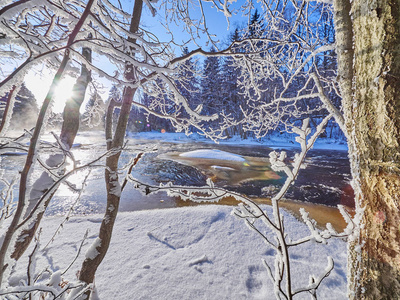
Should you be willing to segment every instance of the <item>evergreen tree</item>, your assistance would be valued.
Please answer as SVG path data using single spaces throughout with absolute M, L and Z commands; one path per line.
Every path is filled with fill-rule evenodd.
M 203 73 L 203 77 L 201 81 L 201 96 L 203 107 L 203 112 L 209 114 L 213 114 L 221 111 L 222 103 L 221 79 L 222 77 L 220 71 L 220 63 L 219 58 L 214 56 L 210 56 L 204 60 Z M 215 48 L 211 46 L 210 52 L 215 52 Z
M 261 19 L 261 15 L 259 14 L 257 8 L 254 13 L 252 15 L 250 20 L 249 27 L 248 31 L 249 31 L 248 37 L 250 38 L 254 38 L 261 37 L 262 34 L 261 33 L 263 29 L 262 21 Z
M 199 105 L 199 82 L 197 74 L 197 70 L 198 68 L 195 61 L 191 58 L 182 63 L 180 67 L 177 75 L 177 79 L 176 84 L 181 95 L 184 96 L 193 107 Z M 183 50 L 183 56 L 189 53 L 187 46 Z
M 104 114 L 106 110 L 106 106 L 104 102 L 101 98 L 97 93 L 94 93 L 89 99 L 89 100 L 86 105 L 85 110 L 81 118 L 83 124 L 82 125 L 89 128 L 98 128 L 96 129 L 104 128 Z
M 130 112 L 129 117 L 128 126 L 128 130 L 132 132 L 142 132 L 147 130 L 147 123 L 148 125 L 146 118 L 145 111 L 137 106 L 133 105 Z M 147 107 L 150 103 L 151 101 L 150 97 L 147 93 L 143 92 L 145 93 L 141 93 L 140 102 Z
M 28 89 L 24 83 L 23 83 L 16 97 L 16 101 L 14 107 L 14 113 L 21 116 L 29 112 L 36 114 L 38 113 L 38 108 L 36 103 L 36 99 L 32 92 Z
M 234 63 L 234 58 L 230 56 L 224 58 L 221 68 L 222 78 L 222 87 L 221 85 L 222 93 L 222 105 L 224 113 L 231 116 L 236 120 L 242 120 L 243 115 L 242 111 L 240 107 L 245 104 L 244 103 L 243 99 L 240 95 L 240 88 L 238 84 L 238 79 L 240 75 L 240 71 Z M 245 134 L 240 126 L 235 126 L 225 133 L 229 136 L 235 135 L 239 135 L 245 139 Z M 230 37 L 230 43 L 240 40 L 239 30 L 237 27 Z M 236 51 L 240 51 L 240 48 L 234 50 Z
M 156 115 L 175 116 L 179 115 L 181 109 L 172 99 L 173 95 L 166 85 L 159 79 L 156 79 L 155 83 L 146 85 L 144 86 L 139 100 L 140 104 L 146 107 L 151 111 L 155 113 L 154 114 L 139 107 L 134 104 L 132 108 L 129 116 L 128 129 L 132 131 L 149 131 L 170 132 L 174 132 L 174 127 L 169 119 L 166 119 Z

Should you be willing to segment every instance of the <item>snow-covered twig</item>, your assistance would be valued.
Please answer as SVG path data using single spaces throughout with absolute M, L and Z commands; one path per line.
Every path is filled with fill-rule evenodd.
M 6 179 L 3 177 L 0 178 L 0 182 L 4 185 L 3 189 L 0 191 L 0 195 L 2 202 L 2 206 L 0 210 L 0 228 L 2 228 L 2 224 L 4 220 L 12 216 L 13 213 L 16 205 L 14 201 L 14 190 L 18 182 L 18 176 L 16 176 L 12 178 L 10 182 Z
M 141 152 L 136 155 L 136 156 L 129 164 L 129 168 L 127 172 L 127 174 L 131 174 L 131 173 L 133 169 L 137 164 L 143 156 L 144 154 L 145 153 Z M 123 191 L 125 187 L 128 182 L 128 178 L 126 176 L 125 178 L 122 185 L 121 186 L 121 192 Z
M 79 256 L 81 252 L 83 246 L 88 236 L 89 230 L 86 230 L 86 231 L 82 240 L 82 241 L 79 246 L 75 257 L 70 264 L 61 274 L 62 275 L 64 275 L 71 267 L 75 262 Z
M 327 257 L 328 261 L 327 268 L 326 266 L 324 273 L 320 275 L 322 276 L 317 277 L 313 276 L 314 275 L 310 276 L 310 280 L 309 284 L 306 288 L 302 288 L 296 289 L 293 292 L 293 296 L 301 293 L 306 292 L 310 293 L 312 295 L 313 299 L 317 299 L 317 294 L 316 292 L 318 288 L 324 279 L 328 277 L 333 269 L 334 269 L 334 262 L 332 258 L 331 257 Z
M 317 127 L 312 135 L 307 118 L 301 127 L 293 127 L 293 132 L 297 134 L 296 140 L 301 146 L 301 152 L 295 155 L 295 159 L 290 165 L 287 161 L 285 151 L 278 155 L 275 151 L 270 154 L 270 160 L 273 170 L 287 173 L 287 179 L 279 192 L 272 198 L 273 218 L 268 215 L 260 206 L 250 199 L 240 194 L 216 187 L 210 178 L 207 182 L 208 186 L 200 187 L 175 186 L 170 183 L 157 186 L 145 184 L 136 179 L 132 175 L 128 175 L 128 179 L 141 191 L 145 194 L 165 191 L 171 196 L 176 196 L 186 201 L 207 202 L 215 202 L 227 197 L 232 197 L 241 202 L 237 207 L 233 209 L 232 214 L 245 221 L 246 225 L 260 235 L 269 247 L 276 251 L 274 269 L 264 261 L 269 276 L 273 283 L 275 295 L 278 299 L 292 299 L 294 295 L 307 292 L 315 296 L 317 290 L 321 283 L 330 273 L 334 266 L 333 259 L 328 259 L 329 263 L 324 273 L 318 279 L 313 276 L 309 286 L 293 290 L 291 281 L 289 248 L 314 240 L 320 243 L 325 243 L 327 239 L 336 237 L 345 238 L 351 232 L 353 225 L 350 217 L 346 218 L 348 226 L 343 233 L 337 233 L 329 224 L 325 231 L 318 231 L 314 225 L 314 221 L 310 219 L 304 209 L 301 209 L 303 220 L 309 228 L 311 235 L 292 242 L 285 230 L 283 218 L 280 213 L 279 205 L 288 189 L 296 179 L 300 171 L 303 167 L 307 152 L 312 148 L 318 136 L 324 131 L 324 127 L 332 116 L 328 115 Z M 260 220 L 276 237 L 275 241 L 269 238 L 261 228 Z

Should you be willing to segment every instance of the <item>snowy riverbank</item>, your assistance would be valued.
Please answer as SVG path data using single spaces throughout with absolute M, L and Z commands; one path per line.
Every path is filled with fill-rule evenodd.
M 219 140 L 217 143 L 229 145 L 238 145 L 245 146 L 258 145 L 256 146 L 264 145 L 271 148 L 298 148 L 301 146 L 295 142 L 295 135 L 286 133 L 281 135 L 277 134 L 273 134 L 260 140 L 253 138 L 243 139 L 237 136 L 227 139 Z M 188 136 L 183 133 L 164 133 L 152 131 L 152 132 L 129 133 L 127 137 L 134 139 L 159 140 L 166 142 L 181 143 L 198 141 L 196 142 L 209 143 L 214 143 L 214 142 L 198 134 L 194 133 Z M 313 148 L 316 149 L 323 149 L 347 151 L 347 145 L 345 142 L 327 138 L 318 138 Z
M 223 206 L 200 206 L 194 207 L 141 211 L 120 213 L 115 226 L 111 245 L 106 257 L 97 272 L 95 282 L 99 299 L 133 299 L 137 300 L 166 299 L 230 299 L 274 299 L 273 289 L 262 261 L 263 258 L 273 265 L 274 252 L 263 241 L 258 235 L 246 227 L 242 221 L 230 215 L 233 207 Z M 345 241 L 331 240 L 328 245 L 310 243 L 290 249 L 294 286 L 307 285 L 310 274 L 321 275 L 326 267 L 328 254 L 332 256 L 335 262 L 335 267 L 330 276 L 322 282 L 319 292 L 320 299 L 346 299 L 346 264 L 347 254 Z M 89 237 L 78 260 L 65 275 L 65 280 L 74 281 L 86 250 L 96 237 L 102 216 L 93 215 L 84 217 L 73 217 L 67 222 L 55 241 L 44 252 L 40 253 L 37 269 L 49 266 L 53 271 L 66 268 L 73 259 L 86 230 L 90 230 Z M 284 212 L 286 227 L 292 238 L 307 235 L 307 228 L 290 215 Z M 40 244 L 45 245 L 63 218 L 57 217 L 48 217 L 42 224 L 43 230 Z M 26 269 L 21 266 L 13 276 L 15 280 L 26 274 Z M 296 299 L 307 299 L 309 295 L 302 293 Z M 26 267 L 27 256 L 20 262 Z

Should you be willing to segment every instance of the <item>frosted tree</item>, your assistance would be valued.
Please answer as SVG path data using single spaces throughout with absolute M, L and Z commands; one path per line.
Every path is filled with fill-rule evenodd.
M 221 101 L 222 101 L 223 112 L 225 115 L 225 119 L 229 119 L 237 121 L 243 119 L 242 109 L 246 104 L 244 99 L 241 94 L 240 87 L 238 83 L 238 79 L 240 74 L 239 71 L 234 62 L 234 60 L 231 56 L 227 56 L 223 58 L 221 69 L 222 97 Z M 243 132 L 241 124 L 237 124 L 232 126 L 228 131 L 227 135 L 240 135 L 242 138 L 246 138 L 246 132 Z M 230 37 L 230 43 L 238 42 L 240 39 L 240 35 L 239 30 L 240 29 L 236 28 L 233 33 Z M 238 52 L 241 50 L 233 48 L 232 51 L 234 52 Z
M 19 189 L 18 204 L 13 210 L 13 219 L 4 238 L 0 252 L 1 284 L 5 285 L 11 267 L 15 261 L 10 258 L 22 231 L 29 228 L 30 221 L 25 218 L 32 176 L 41 147 L 40 141 L 51 106 L 55 87 L 68 70 L 87 83 L 79 67 L 85 66 L 93 81 L 99 74 L 124 90 L 121 98 L 110 101 L 106 115 L 112 115 L 118 106 L 119 112 L 117 125 L 106 122 L 107 151 L 106 160 L 107 208 L 94 249 L 85 261 L 80 274 L 82 284 L 76 293 L 87 293 L 97 268 L 107 251 L 111 236 L 121 193 L 126 182 L 121 175 L 119 158 L 124 145 L 124 135 L 132 104 L 149 113 L 169 120 L 176 129 L 189 133 L 193 129 L 213 139 L 221 138 L 227 128 L 241 124 L 244 131 L 253 132 L 257 138 L 280 126 L 299 135 L 304 139 L 311 133 L 300 121 L 315 113 L 327 116 L 321 120 L 317 132 L 321 133 L 324 125 L 332 116 L 348 138 L 357 210 L 354 233 L 350 237 L 350 296 L 356 298 L 399 297 L 398 247 L 400 234 L 398 228 L 399 152 L 399 108 L 397 99 L 400 75 L 398 59 L 399 29 L 398 1 L 390 0 L 369 1 L 355 0 L 284 1 L 272 0 L 258 1 L 263 27 L 251 26 L 253 33 L 221 50 L 218 46 L 218 40 L 209 32 L 204 7 L 208 2 L 228 19 L 233 13 L 233 1 L 140 1 L 134 1 L 133 13 L 127 12 L 117 3 L 106 1 L 64 1 L 50 2 L 21 0 L 2 2 L 0 10 L 1 65 L 14 63 L 16 68 L 8 73 L 1 69 L 0 95 L 8 93 L 10 106 L 26 73 L 36 65 L 42 64 L 53 69 L 55 74 L 52 86 L 42 105 L 36 126 L 30 138 L 27 158 L 19 182 L 7 181 L 10 188 L 17 183 Z M 218 128 L 207 125 L 218 118 L 200 106 L 191 106 L 178 86 L 178 66 L 196 55 L 204 55 L 216 58 L 230 56 L 239 72 L 238 82 L 247 105 L 242 107 L 242 120 L 234 120 L 227 113 Z M 292 297 L 303 291 L 313 293 L 333 265 L 329 262 L 326 274 L 315 279 L 302 291 L 293 291 L 286 277 L 286 287 L 282 289 L 282 275 L 290 276 L 284 245 L 288 246 L 279 214 L 279 207 L 275 207 L 274 224 L 265 219 L 278 237 L 278 244 L 274 244 L 278 254 L 275 272 L 269 265 L 277 296 Z M 165 19 L 164 25 L 172 37 L 168 42 L 162 41 L 153 33 L 140 26 L 144 4 L 150 13 L 162 12 Z M 185 46 L 190 39 L 199 45 L 199 36 L 205 36 L 217 51 L 211 53 L 199 48 L 179 57 L 174 56 L 172 47 Z M 163 90 L 160 96 L 151 98 L 159 110 L 155 111 L 137 100 L 135 93 L 146 91 Z M 270 157 L 276 166 L 297 175 L 302 159 L 297 158 L 292 166 L 285 166 L 284 153 Z M 236 213 L 252 225 L 252 219 L 263 216 L 252 203 L 242 199 L 248 205 Z M 82 49 L 89 49 L 95 55 L 109 60 L 115 68 L 109 72 L 85 56 Z M 337 54 L 337 70 L 322 71 L 321 59 L 335 50 Z M 34 212 L 27 217 L 35 217 L 44 212 L 45 202 L 51 198 L 52 192 L 41 193 Z M 336 29 L 336 42 L 319 34 L 332 19 L 333 15 Z M 181 24 L 188 36 L 187 42 L 179 43 L 173 32 L 175 23 Z M 67 154 L 74 134 L 57 140 L 58 150 Z M 304 212 L 303 217 L 313 233 L 310 237 L 323 240 L 325 235 L 337 235 L 330 230 L 322 233 L 314 232 L 312 224 Z M 257 3 L 249 0 L 238 9 L 251 19 L 252 9 Z M 55 177 L 53 161 L 46 163 L 44 173 Z M 342 96 L 342 107 L 330 100 L 334 94 Z M 301 156 L 306 154 L 312 144 L 302 142 Z M 162 101 L 166 96 L 178 108 L 173 111 L 168 110 L 171 103 Z M 10 218 L 10 206 L 5 205 L 2 214 Z M 208 190 L 217 191 L 212 196 L 219 199 L 218 191 L 210 183 Z M 136 164 L 142 154 L 139 153 L 128 169 Z M 277 204 L 284 195 L 284 190 L 276 196 Z M 65 179 L 65 173 L 54 182 L 59 183 Z M 11 142 L 18 147 L 22 146 L 17 139 Z M 168 191 L 183 191 L 168 186 Z M 190 198 L 195 199 L 196 193 L 190 193 Z M 58 184 L 51 184 L 51 192 Z M 63 165 L 57 167 L 62 174 Z
M 104 123 L 105 105 L 102 99 L 98 93 L 95 93 L 95 94 L 91 96 L 85 108 L 85 111 L 82 117 L 82 122 L 86 127 L 91 128 L 104 128 Z
M 210 56 L 205 59 L 203 65 L 203 72 L 201 82 L 201 96 L 202 100 L 203 110 L 211 113 L 215 113 L 220 111 L 222 103 L 222 96 L 220 92 L 220 87 L 222 79 L 221 72 L 220 62 L 219 58 L 214 56 Z M 215 48 L 211 47 L 210 52 L 214 53 L 216 52 Z
M 38 110 L 35 97 L 25 84 L 22 84 L 18 92 L 15 97 L 11 119 L 9 113 L 10 101 L 13 93 L 9 93 L 4 96 L 3 99 L 0 99 L 0 107 L 2 108 L 1 115 L 2 121 L 0 126 L 3 128 L 6 128 L 6 122 L 9 121 L 15 123 L 10 125 L 16 130 L 15 124 L 22 125 L 22 129 L 23 128 L 31 129 L 33 127 L 32 120 L 36 119 L 38 112 Z M 3 132 L 3 135 L 7 134 Z M 0 132 L 2 131 L 0 127 Z
M 250 21 L 248 27 L 248 31 L 246 35 L 246 37 L 251 38 L 260 38 L 263 34 L 263 27 L 262 25 L 263 21 L 257 9 L 256 8 L 254 12 L 251 16 Z
M 180 80 L 177 82 L 177 86 L 183 96 L 190 101 L 193 106 L 201 104 L 200 98 L 199 87 L 199 83 L 201 75 L 198 64 L 200 63 L 193 58 L 191 58 L 180 64 L 179 74 L 177 75 Z M 187 55 L 190 53 L 187 47 L 184 47 L 182 55 Z
M 19 186 L 19 197 L 17 206 L 14 213 L 12 222 L 8 228 L 3 240 L 0 253 L 0 263 L 1 267 L 0 278 L 0 284 L 2 284 L 4 272 L 9 272 L 14 260 L 9 258 L 15 255 L 15 249 L 13 244 L 24 240 L 17 240 L 20 233 L 28 228 L 34 218 L 43 214 L 43 206 L 49 198 L 51 191 L 42 194 L 32 206 L 40 206 L 33 211 L 27 211 L 28 205 L 28 183 L 31 178 L 32 170 L 36 162 L 40 146 L 40 137 L 43 131 L 48 109 L 54 94 L 54 91 L 64 72 L 70 59 L 70 52 L 68 48 L 75 42 L 80 31 L 90 11 L 93 1 L 89 1 L 85 9 L 77 19 L 76 12 L 76 6 L 72 6 L 70 11 L 64 12 L 76 18 L 76 24 L 71 32 L 65 32 L 65 28 L 56 22 L 54 15 L 45 13 L 39 5 L 34 5 L 30 9 L 26 9 L 23 14 L 18 14 L 16 18 L 12 18 L 24 2 L 22 1 L 8 4 L 1 9 L 0 13 L 4 27 L 6 41 L 10 43 L 11 52 L 11 56 L 18 56 L 18 51 L 26 50 L 23 55 L 19 53 L 21 64 L 1 82 L 0 88 L 7 90 L 11 86 L 15 86 L 21 84 L 24 75 L 34 63 L 39 62 L 42 57 L 48 55 L 57 60 L 57 49 L 48 46 L 53 42 L 59 40 L 60 35 L 67 34 L 67 39 L 66 43 L 67 47 L 54 77 L 52 85 L 42 105 L 37 121 L 36 126 L 31 138 L 27 157 L 23 171 L 22 170 Z M 45 16 L 44 22 L 48 26 L 41 26 L 35 21 L 38 16 Z M 49 160 L 49 168 L 56 167 L 58 163 L 54 165 Z M 44 39 L 38 39 L 36 35 L 44 35 Z M 61 33 L 53 34 L 53 31 L 61 30 Z M 56 187 L 55 183 L 52 187 Z
M 338 62 L 338 75 L 343 106 L 343 114 L 346 126 L 353 180 L 352 184 L 356 194 L 356 201 L 360 222 L 359 230 L 349 246 L 350 254 L 349 262 L 350 268 L 351 298 L 379 299 L 391 299 L 400 297 L 400 283 L 399 262 L 400 254 L 398 246 L 400 240 L 398 207 L 399 203 L 400 175 L 399 171 L 400 161 L 399 111 L 400 65 L 400 55 L 398 47 L 400 36 L 398 1 L 333 1 L 334 5 Z
M 121 195 L 125 182 L 120 180 L 120 169 L 119 160 L 124 144 L 124 137 L 130 110 L 132 105 L 142 108 L 148 113 L 167 119 L 179 130 L 183 130 L 189 133 L 192 128 L 211 138 L 221 137 L 225 129 L 237 123 L 226 114 L 224 123 L 216 129 L 209 127 L 206 123 L 217 119 L 213 112 L 219 111 L 220 102 L 213 99 L 218 94 L 215 88 L 206 89 L 208 108 L 202 109 L 201 105 L 194 107 L 190 105 L 180 91 L 189 83 L 181 80 L 179 89 L 176 84 L 180 79 L 176 68 L 198 54 L 209 56 L 205 61 L 217 62 L 221 56 L 231 56 L 233 61 L 241 71 L 238 81 L 245 87 L 243 94 L 247 99 L 248 108 L 242 108 L 244 120 L 239 120 L 248 131 L 252 131 L 265 120 L 264 113 L 274 108 L 276 103 L 271 102 L 269 107 L 260 106 L 267 85 L 264 80 L 270 71 L 284 82 L 274 90 L 272 94 L 283 97 L 293 92 L 290 88 L 295 75 L 312 65 L 304 51 L 296 52 L 296 43 L 292 49 L 283 51 L 286 40 L 279 41 L 279 33 L 274 32 L 268 37 L 271 41 L 271 52 L 267 51 L 262 40 L 267 36 L 254 32 L 250 37 L 240 41 L 235 41 L 224 50 L 217 49 L 216 40 L 208 33 L 202 1 L 185 2 L 167 1 L 162 2 L 159 9 L 164 9 L 168 21 L 164 24 L 167 28 L 172 21 L 183 21 L 191 39 L 196 39 L 199 34 L 205 34 L 216 49 L 208 53 L 200 48 L 177 58 L 173 56 L 169 46 L 177 44 L 173 39 L 168 43 L 159 41 L 152 33 L 140 28 L 140 23 L 144 2 L 135 0 L 133 10 L 133 14 L 129 14 L 108 2 L 92 1 L 86 3 L 82 2 L 83 11 L 71 4 L 65 13 L 64 8 L 52 7 L 58 16 L 68 13 L 64 20 L 69 26 L 62 26 L 48 16 L 46 26 L 38 25 L 36 34 L 45 36 L 49 32 L 53 33 L 49 42 L 55 44 L 60 48 L 37 47 L 40 41 L 27 39 L 27 51 L 36 61 L 45 56 L 47 63 L 54 65 L 57 71 L 52 88 L 44 103 L 31 141 L 26 168 L 21 179 L 18 205 L 2 245 L 2 255 L 1 259 L 2 271 L 7 273 L 14 262 L 8 258 L 14 250 L 13 242 L 28 244 L 28 238 L 18 239 L 24 229 L 38 228 L 39 222 L 29 227 L 30 221 L 25 219 L 26 194 L 27 184 L 36 154 L 41 149 L 37 147 L 52 96 L 53 88 L 64 72 L 72 57 L 90 70 L 92 78 L 96 73 L 105 77 L 123 88 L 121 99 L 111 99 L 107 110 L 106 131 L 106 139 L 107 147 L 105 177 L 107 188 L 107 207 L 98 238 L 83 263 L 79 278 L 85 284 L 73 293 L 91 293 L 87 289 L 93 281 L 97 268 L 106 254 L 109 245 Z M 272 123 L 261 128 L 256 134 L 263 134 L 275 124 L 282 122 L 289 126 L 288 116 L 299 117 L 308 112 L 307 107 L 303 113 L 299 111 L 298 101 L 306 98 L 301 93 L 309 90 L 303 88 L 298 99 L 289 100 L 290 106 L 280 106 L 285 110 L 269 119 Z M 17 21 L 19 16 L 5 19 L 5 12 L 11 13 L 19 4 L 12 3 L 4 11 L 3 19 L 10 28 L 9 36 L 13 34 L 19 37 L 23 46 L 25 34 L 31 34 L 32 28 Z M 107 57 L 116 67 L 117 71 L 112 76 L 80 53 L 82 49 L 88 49 L 96 55 Z M 10 89 L 30 67 L 31 57 L 25 61 L 2 82 L 3 90 Z M 47 203 L 51 198 L 52 192 L 39 193 L 38 203 L 28 215 L 29 218 L 43 214 Z M 135 101 L 135 95 L 139 89 L 157 94 L 148 105 Z M 291 58 L 299 59 L 303 63 L 291 70 L 285 63 L 287 53 L 292 53 Z M 60 139 L 60 148 L 67 152 L 77 130 L 73 130 L 73 134 L 66 136 L 66 140 Z M 215 8 L 229 17 L 231 13 L 228 3 L 213 2 Z M 278 230 L 282 251 L 286 251 L 283 226 L 278 215 L 276 219 L 277 225 L 283 230 Z M 26 11 L 28 17 L 34 18 L 38 14 L 46 14 L 40 5 Z M 213 85 L 218 81 L 219 63 L 205 64 L 216 66 L 206 75 L 215 74 Z M 190 16 L 193 7 L 201 10 L 200 19 Z M 111 117 L 114 113 L 116 107 L 119 112 L 117 123 L 113 126 Z M 282 60 L 275 68 L 263 63 L 281 59 Z M 262 30 L 254 20 L 250 30 Z M 129 169 L 135 165 L 143 154 L 138 154 L 137 159 L 133 160 Z M 283 293 L 293 296 L 290 284 Z M 153 3 L 146 2 L 151 12 L 156 12 Z M 288 266 L 289 261 L 280 259 L 280 266 Z M 171 100 L 177 108 L 173 111 L 169 110 Z M 288 23 L 283 25 L 282 34 L 287 32 Z M 62 43 L 64 36 L 68 36 L 67 45 Z M 64 53 L 63 59 L 59 62 L 59 52 Z M 76 106 L 71 116 L 76 116 Z M 276 282 L 281 282 L 279 278 L 275 277 Z M 244 50 L 236 52 L 237 47 Z M 53 191 L 56 185 L 50 185 Z M 16 48 L 23 47 L 17 43 Z M 266 23 L 269 27 L 275 24 Z M 272 59 L 266 59 L 269 54 Z M 291 276 L 287 270 L 286 276 Z M 64 28 L 71 28 L 70 32 Z M 278 267 L 277 274 L 281 274 Z M 72 18 L 75 22 L 69 23 Z M 280 289 L 278 284 L 277 295 Z

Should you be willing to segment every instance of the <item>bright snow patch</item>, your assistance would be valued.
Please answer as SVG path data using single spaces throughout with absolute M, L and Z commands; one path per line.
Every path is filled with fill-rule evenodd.
M 210 167 L 213 169 L 218 170 L 222 170 L 231 171 L 235 170 L 235 169 L 228 167 L 218 166 L 214 165 Z
M 232 206 L 203 206 L 119 213 L 113 232 L 111 244 L 107 254 L 97 271 L 95 282 L 99 299 L 132 299 L 132 294 L 136 300 L 171 299 L 190 299 L 251 300 L 260 299 L 271 300 L 275 299 L 272 285 L 262 261 L 264 258 L 270 265 L 274 266 L 274 250 L 267 246 L 258 234 L 248 229 L 244 223 L 231 215 Z M 323 281 L 318 291 L 318 298 L 326 300 L 346 299 L 346 269 L 347 253 L 345 241 L 332 239 L 327 245 L 309 243 L 290 248 L 291 266 L 294 288 L 308 285 L 308 275 L 318 275 L 323 273 L 327 265 L 327 256 L 333 256 L 335 266 L 329 277 Z M 101 219 L 98 215 L 79 217 L 71 217 L 53 243 L 42 253 L 38 253 L 37 270 L 42 270 L 47 266 L 53 270 L 64 270 L 76 256 L 77 249 L 87 229 L 91 231 L 82 250 L 91 249 L 101 241 L 96 239 Z M 286 229 L 292 238 L 307 235 L 308 230 L 304 224 L 300 223 L 292 216 L 283 211 Z M 52 237 L 55 229 L 62 220 L 59 216 L 43 219 L 43 230 L 41 238 L 44 244 Z M 12 274 L 11 282 L 17 283 L 26 276 L 28 253 L 17 262 L 16 272 Z M 80 270 L 84 255 L 80 255 L 77 261 L 62 277 L 70 282 L 76 281 L 76 273 Z M 308 294 L 301 294 L 297 299 L 308 299 Z M 264 207 L 270 213 L 270 207 Z
M 100 246 L 101 244 L 101 240 L 100 238 L 96 238 L 96 239 L 89 248 L 86 253 L 85 257 L 92 260 L 96 257 L 99 253 L 96 248 Z
M 180 156 L 185 157 L 194 158 L 213 159 L 224 160 L 235 161 L 244 162 L 245 160 L 242 156 L 219 150 L 215 149 L 201 149 L 203 150 L 198 150 L 182 153 L 181 152 Z

